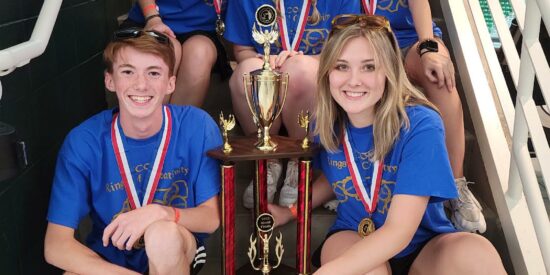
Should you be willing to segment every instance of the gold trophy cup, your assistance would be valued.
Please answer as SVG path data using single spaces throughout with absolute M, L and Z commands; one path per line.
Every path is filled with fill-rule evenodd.
M 260 133 L 256 148 L 262 151 L 274 151 L 278 145 L 270 138 L 269 131 L 272 124 L 281 113 L 286 97 L 288 85 L 288 74 L 279 72 L 272 70 L 269 62 L 270 54 L 270 46 L 278 37 L 278 31 L 275 23 L 276 15 L 275 9 L 269 5 L 262 5 L 256 12 L 256 21 L 259 27 L 258 29 L 254 22 L 252 33 L 254 40 L 258 43 L 263 45 L 264 49 L 264 63 L 262 68 L 243 75 L 244 86 L 247 103 Z

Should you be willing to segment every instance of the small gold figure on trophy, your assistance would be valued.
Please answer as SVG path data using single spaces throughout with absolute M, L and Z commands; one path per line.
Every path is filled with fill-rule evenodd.
M 301 111 L 298 116 L 298 123 L 300 126 L 300 127 L 305 129 L 306 133 L 306 134 L 302 142 L 302 148 L 304 149 L 308 149 L 309 147 L 309 141 L 308 137 L 309 133 L 310 113 L 308 109 L 305 114 Z
M 280 265 L 284 251 L 282 243 L 282 235 L 279 231 L 279 234 L 276 238 L 276 243 L 275 252 L 277 259 L 277 263 L 273 266 L 270 265 L 269 260 L 269 242 L 271 238 L 274 225 L 274 220 L 272 215 L 268 213 L 264 213 L 257 217 L 256 224 L 256 228 L 258 232 L 259 237 L 262 242 L 262 254 L 259 258 L 261 262 L 260 266 L 255 266 L 254 262 L 256 259 L 257 254 L 256 245 L 257 240 L 258 239 L 254 238 L 254 232 L 250 238 L 250 246 L 247 254 L 249 258 L 252 268 L 257 271 L 261 271 L 263 275 L 268 275 L 271 270 L 276 269 Z
M 219 118 L 219 123 L 223 130 L 223 139 L 224 137 L 223 151 L 225 154 L 229 154 L 232 150 L 232 148 L 228 141 L 228 131 L 232 130 L 234 127 L 236 123 L 234 115 L 232 114 L 229 115 L 227 121 L 224 117 L 223 112 L 221 112 Z

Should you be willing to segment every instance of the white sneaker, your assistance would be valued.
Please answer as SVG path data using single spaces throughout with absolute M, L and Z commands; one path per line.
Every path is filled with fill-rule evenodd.
M 297 199 L 298 192 L 297 188 L 298 184 L 298 162 L 295 160 L 290 160 L 287 164 L 286 175 L 283 186 L 280 191 L 279 198 L 279 205 L 282 206 L 287 207 L 291 205 L 296 203 Z
M 451 212 L 451 220 L 457 229 L 461 231 L 484 233 L 486 230 L 486 224 L 481 205 L 470 191 L 467 185 L 474 182 L 467 182 L 465 177 L 455 179 L 455 183 L 458 191 L 459 197 L 456 199 L 449 200 L 449 204 Z
M 272 204 L 277 186 L 278 181 L 280 177 L 282 170 L 282 166 L 279 160 L 267 160 L 267 194 L 268 202 Z M 244 191 L 243 198 L 243 205 L 245 208 L 252 209 L 254 206 L 253 183 L 253 179 Z
M 334 199 L 330 201 L 325 203 L 323 206 L 327 209 L 331 211 L 337 212 L 337 208 L 339 204 L 339 201 L 336 199 Z

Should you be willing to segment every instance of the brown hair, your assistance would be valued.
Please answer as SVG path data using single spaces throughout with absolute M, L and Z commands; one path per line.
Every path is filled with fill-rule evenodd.
M 374 148 L 373 161 L 382 159 L 391 149 L 400 132 L 401 127 L 409 128 L 409 121 L 404 106 L 419 105 L 425 105 L 437 111 L 436 107 L 428 101 L 424 95 L 409 82 L 402 62 L 401 53 L 394 35 L 391 31 L 385 28 L 374 29 L 366 28 L 358 24 L 354 24 L 331 34 L 326 42 L 320 57 L 320 63 L 318 73 L 318 83 L 319 91 L 316 98 L 316 111 L 315 115 L 316 121 L 314 133 L 320 137 L 321 144 L 330 152 L 337 152 L 340 142 L 338 134 L 347 119 L 345 111 L 332 98 L 330 89 L 329 76 L 345 45 L 352 39 L 359 37 L 365 37 L 373 48 L 376 66 L 383 69 L 386 75 L 386 84 L 382 98 L 375 104 L 375 116 L 373 124 Z
M 167 43 L 160 43 L 154 36 L 143 34 L 134 38 L 129 38 L 112 41 L 108 44 L 103 53 L 103 58 L 107 72 L 112 73 L 113 71 L 113 64 L 115 59 L 119 53 L 123 48 L 130 47 L 140 52 L 154 55 L 160 57 L 165 62 L 168 67 L 170 76 L 174 76 L 175 58 L 174 50 L 170 41 Z

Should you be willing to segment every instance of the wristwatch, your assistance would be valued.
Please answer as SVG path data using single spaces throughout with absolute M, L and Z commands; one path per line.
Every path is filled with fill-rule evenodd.
M 417 49 L 417 53 L 421 56 L 426 53 L 431 52 L 438 52 L 438 43 L 434 40 L 430 39 L 426 39 L 418 44 Z

